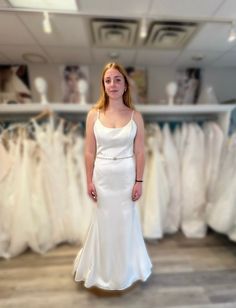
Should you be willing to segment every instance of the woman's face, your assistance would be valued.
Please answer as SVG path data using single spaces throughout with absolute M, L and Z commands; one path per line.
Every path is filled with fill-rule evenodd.
M 125 80 L 123 75 L 117 70 L 113 68 L 111 68 L 106 71 L 104 75 L 104 83 L 105 91 L 109 97 L 109 98 L 114 99 L 118 99 L 122 97 L 125 90 Z
M 68 87 L 71 91 L 73 91 L 77 90 L 77 85 L 78 79 L 79 79 L 77 74 L 72 72 L 68 75 L 67 83 Z

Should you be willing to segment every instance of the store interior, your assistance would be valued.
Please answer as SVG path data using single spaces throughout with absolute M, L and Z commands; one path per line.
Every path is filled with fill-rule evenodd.
M 119 0 L 66 0 L 56 1 L 0 0 L 0 307 L 69 307 L 134 307 L 231 308 L 236 307 L 236 59 L 236 0 Z M 72 275 L 73 261 L 84 242 L 90 226 L 95 204 L 87 195 L 84 157 L 84 138 L 87 113 L 99 98 L 101 86 L 101 71 L 107 62 L 117 62 L 126 69 L 133 91 L 131 95 L 137 110 L 141 112 L 145 126 L 145 152 L 146 158 L 142 198 L 137 203 L 143 236 L 153 264 L 153 274 L 147 282 L 136 284 L 126 291 L 104 292 L 96 288 L 86 289 L 83 285 L 74 283 Z M 72 89 L 74 81 L 76 92 Z

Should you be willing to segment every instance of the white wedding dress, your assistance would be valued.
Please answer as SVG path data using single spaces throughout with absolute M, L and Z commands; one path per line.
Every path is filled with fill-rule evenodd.
M 189 124 L 187 129 L 188 131 L 185 145 L 182 158 L 182 215 L 181 228 L 185 236 L 191 238 L 201 238 L 205 236 L 207 230 L 205 218 L 206 199 L 205 198 L 205 169 L 204 162 L 205 154 L 204 139 L 204 135 L 200 127 L 196 124 Z
M 132 200 L 131 194 L 135 180 L 135 161 L 133 157 L 133 144 L 137 129 L 135 121 L 131 118 L 129 122 L 123 127 L 119 128 L 109 128 L 103 125 L 100 120 L 98 115 L 97 119 L 94 125 L 94 130 L 97 146 L 97 154 L 94 167 L 93 180 L 96 188 L 98 199 L 97 204 L 94 204 L 94 210 L 91 224 L 83 247 L 80 251 L 75 259 L 73 272 L 75 281 L 84 281 L 85 287 L 89 287 L 96 286 L 103 289 L 110 290 L 120 290 L 130 287 L 136 280 L 141 280 L 145 281 L 151 273 L 151 263 L 146 249 L 141 230 L 139 219 L 137 206 Z
M 180 167 L 179 158 L 176 146 L 168 124 L 166 122 L 163 128 L 163 155 L 166 162 L 166 172 L 168 180 L 170 194 L 170 198 L 166 214 L 166 219 L 164 229 L 164 233 L 174 233 L 178 231 L 180 225 L 181 217 L 181 182 Z
M 165 162 L 164 158 L 161 152 L 161 146 L 163 141 L 163 137 L 160 128 L 157 124 L 153 123 L 148 125 L 146 129 L 147 133 L 146 137 L 147 157 L 146 167 L 144 175 L 145 175 L 145 183 L 143 196 L 140 200 L 139 205 L 141 217 L 143 235 L 145 239 L 151 240 L 158 239 L 162 238 L 164 234 L 164 228 L 166 219 L 166 215 L 170 197 L 169 185 L 166 173 Z

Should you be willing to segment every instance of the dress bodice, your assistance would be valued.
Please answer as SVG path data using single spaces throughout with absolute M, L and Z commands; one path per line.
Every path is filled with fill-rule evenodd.
M 133 119 L 133 113 L 130 120 L 127 124 L 120 128 L 110 128 L 103 125 L 98 116 L 95 122 L 94 127 L 94 132 L 96 140 L 97 152 L 96 154 L 98 157 L 119 158 L 125 157 L 133 155 L 133 147 L 134 139 L 136 135 L 137 127 L 135 122 Z

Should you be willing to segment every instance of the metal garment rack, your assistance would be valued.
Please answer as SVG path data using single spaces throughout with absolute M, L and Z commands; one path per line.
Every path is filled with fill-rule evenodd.
M 147 105 L 135 105 L 136 109 L 142 113 L 145 123 L 158 122 L 162 123 L 167 122 L 192 122 L 215 121 L 220 125 L 226 135 L 228 134 L 230 118 L 230 114 L 235 107 L 236 109 L 236 105 L 171 105 L 173 106 L 165 105 L 149 104 Z M 39 103 L 28 104 L 0 105 L 0 122 L 24 122 L 28 121 L 33 117 L 48 109 L 55 113 L 57 116 L 62 117 L 69 121 L 75 122 L 85 122 L 87 113 L 91 108 L 93 104 L 85 104 L 81 105 L 77 104 L 49 103 L 46 106 Z

